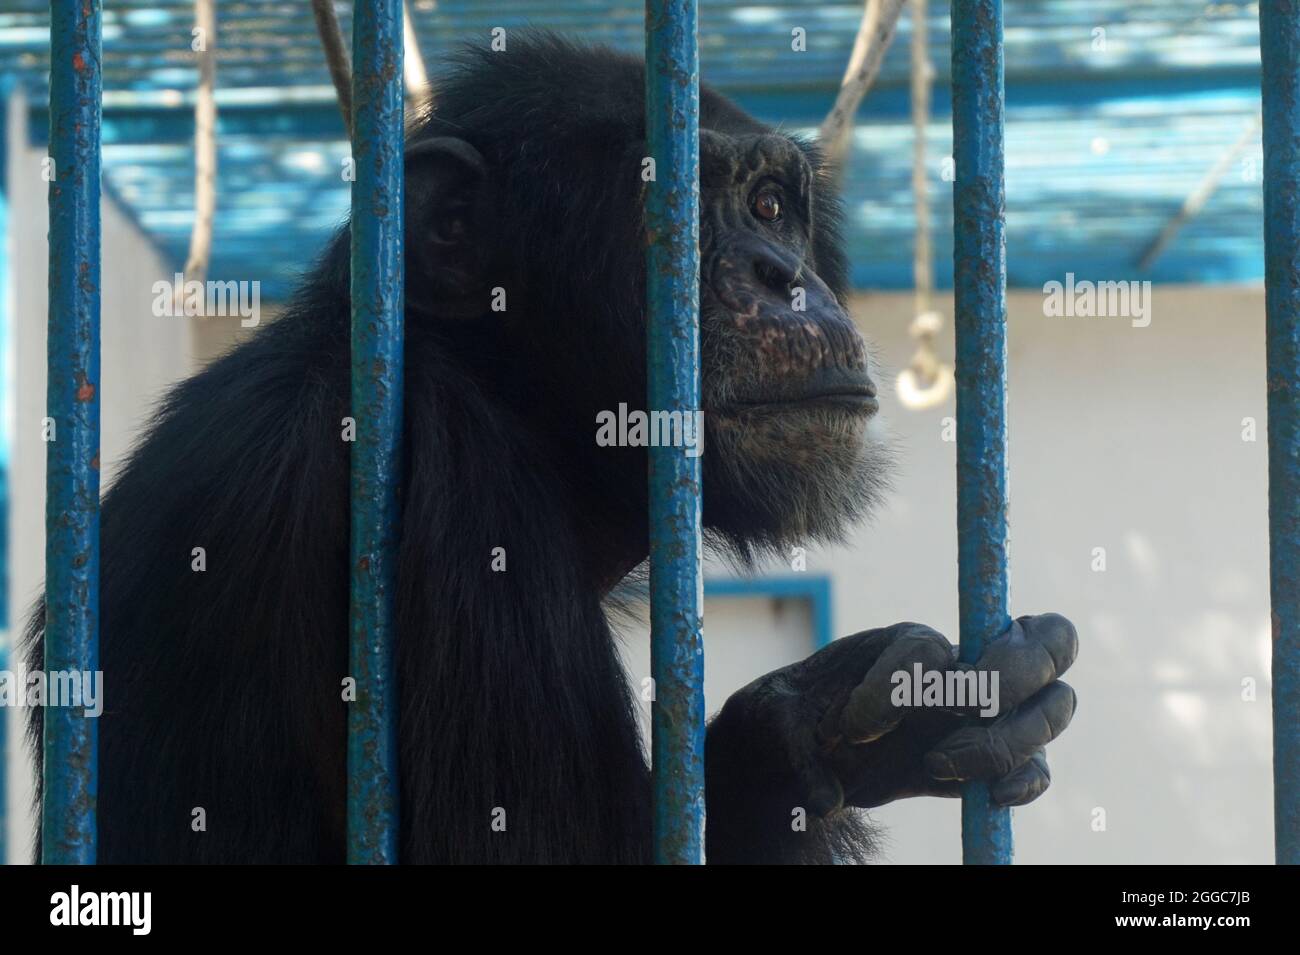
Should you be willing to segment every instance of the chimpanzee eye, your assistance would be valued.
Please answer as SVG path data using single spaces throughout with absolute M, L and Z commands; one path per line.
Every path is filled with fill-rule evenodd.
M 753 212 L 758 218 L 770 222 L 780 221 L 781 215 L 781 204 L 779 194 L 774 190 L 766 190 L 756 194 L 751 207 Z

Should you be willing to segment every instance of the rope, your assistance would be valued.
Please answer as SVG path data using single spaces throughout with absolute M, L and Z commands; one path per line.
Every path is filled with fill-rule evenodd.
M 1262 117 L 1257 115 L 1242 133 L 1238 140 L 1223 154 L 1187 198 L 1177 214 L 1169 220 L 1160 233 L 1139 259 L 1139 269 L 1149 270 L 1181 228 L 1198 214 L 1217 189 L 1222 178 L 1248 147 L 1259 141 Z
M 954 384 L 952 368 L 939 360 L 935 347 L 937 337 L 943 328 L 943 316 L 932 307 L 934 280 L 926 163 L 926 132 L 930 116 L 931 87 L 933 71 L 928 54 L 927 0 L 912 0 L 911 91 L 914 144 L 912 183 L 916 224 L 913 265 L 915 293 L 915 317 L 908 330 L 918 344 L 909 366 L 898 375 L 897 388 L 900 399 L 907 408 L 918 409 L 932 407 L 946 400 Z
M 818 137 L 831 169 L 840 169 L 848 152 L 856 111 L 877 76 L 885 54 L 891 42 L 903 7 L 908 0 L 867 0 L 851 56 L 834 105 L 820 127 Z
M 408 0 L 404 0 L 403 7 L 404 29 L 404 76 L 406 96 L 418 112 L 431 105 L 431 88 L 423 58 L 420 49 L 413 19 L 411 15 Z
M 352 129 L 351 73 L 350 59 L 333 4 L 333 0 L 312 0 L 313 12 L 343 119 L 350 138 Z M 417 111 L 422 111 L 431 105 L 431 87 L 423 58 L 420 51 L 413 18 L 408 3 L 403 1 L 403 72 L 406 97 Z
M 203 47 L 195 51 L 198 55 L 199 81 L 195 104 L 195 219 L 191 234 L 188 255 L 182 270 L 185 280 L 173 291 L 178 303 L 183 302 L 185 285 L 191 280 L 203 283 L 210 263 L 216 202 L 216 173 L 217 169 L 215 85 L 216 59 L 215 55 L 216 33 L 215 0 L 195 0 L 196 25 Z
M 332 0 L 312 0 L 312 8 L 345 127 L 350 140 L 352 128 L 351 72 L 350 58 L 343 38 Z

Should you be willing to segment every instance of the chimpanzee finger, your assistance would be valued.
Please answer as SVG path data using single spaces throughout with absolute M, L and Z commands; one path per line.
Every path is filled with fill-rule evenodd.
M 1075 660 L 1078 650 L 1077 632 L 1069 620 L 1056 613 L 1017 618 L 1007 632 L 989 645 L 975 665 L 976 670 L 998 673 L 998 688 L 997 699 L 1000 712 L 1007 712 L 1062 676 Z
M 1051 776 L 1044 749 L 1040 748 L 1023 764 L 1006 776 L 992 783 L 990 787 L 990 795 L 993 802 L 1000 806 L 1017 806 L 1029 803 L 1042 794 L 1050 786 Z
M 899 624 L 902 631 L 882 653 L 853 690 L 836 719 L 834 714 L 828 714 L 835 726 L 823 726 L 822 736 L 828 738 L 842 736 L 852 743 L 863 743 L 875 740 L 894 729 L 907 713 L 907 709 L 896 706 L 892 699 L 894 675 L 900 672 L 910 674 L 918 663 L 924 671 L 949 669 L 954 663 L 954 648 L 943 636 L 930 628 L 917 624 Z
M 945 738 L 925 756 L 925 769 L 933 779 L 944 780 L 998 779 L 1007 776 L 1031 758 L 1036 751 L 1057 737 L 1068 725 L 1074 713 L 1076 699 L 1072 687 L 1056 681 L 1005 717 L 987 725 L 964 727 Z

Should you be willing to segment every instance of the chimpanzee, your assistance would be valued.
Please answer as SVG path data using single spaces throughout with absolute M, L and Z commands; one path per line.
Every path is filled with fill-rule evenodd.
M 511 37 L 507 52 L 464 51 L 437 85 L 436 107 L 410 127 L 407 146 L 405 417 L 397 607 L 402 861 L 413 862 L 645 862 L 649 855 L 649 778 L 629 693 L 602 601 L 647 556 L 647 450 L 594 440 L 601 411 L 646 408 L 643 200 L 648 189 L 641 61 L 541 33 Z M 349 236 L 338 232 L 280 318 L 170 393 L 102 505 L 100 862 L 338 862 L 344 858 L 349 556 Z M 846 310 L 846 268 L 833 183 L 815 145 L 768 128 L 707 87 L 700 91 L 704 522 L 712 544 L 742 562 L 801 543 L 838 539 L 878 496 L 884 453 L 865 434 L 877 407 L 867 351 Z M 986 720 L 952 708 L 899 709 L 890 698 L 894 674 L 912 669 L 958 671 L 949 642 L 928 628 L 909 623 L 853 635 L 739 690 L 709 725 L 705 750 L 708 861 L 858 861 L 871 855 L 871 827 L 856 810 L 910 795 L 956 795 L 963 779 L 988 779 L 998 803 L 1031 801 L 1049 782 L 1042 749 L 1071 719 L 1075 694 L 1057 678 L 1075 658 L 1076 633 L 1060 616 L 1019 619 L 980 665 L 1000 675 L 1000 717 Z M 29 664 L 43 663 L 41 609 L 29 625 Z

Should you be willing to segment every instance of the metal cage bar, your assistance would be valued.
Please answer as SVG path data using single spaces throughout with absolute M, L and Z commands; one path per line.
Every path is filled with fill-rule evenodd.
M 1300 865 L 1300 193 L 1296 192 L 1300 176 L 1300 18 L 1290 0 L 1261 0 L 1260 9 L 1263 125 L 1268 437 L 1269 441 L 1269 502 L 1272 627 L 1272 692 L 1276 863 Z
M 49 239 L 49 279 L 47 412 L 54 430 L 47 444 L 45 670 L 94 674 L 98 669 L 99 533 L 101 7 L 100 0 L 73 3 L 53 0 L 51 8 Z M 96 852 L 97 725 L 81 708 L 63 704 L 45 709 L 43 748 L 42 859 L 51 864 L 93 864 Z
M 10 102 L 16 82 L 11 78 L 0 78 L 0 671 L 9 669 L 13 650 L 9 603 L 10 561 L 9 537 L 11 492 L 11 435 L 8 423 L 14 412 L 14 383 L 10 373 L 14 322 L 14 310 L 11 295 L 11 260 L 9 223 L 8 166 L 8 136 L 11 117 L 20 116 L 26 120 L 25 100 L 20 100 L 15 108 Z M 8 810 L 9 716 L 7 707 L 0 707 L 0 775 L 0 866 L 8 863 Z
M 357 428 L 351 455 L 351 522 L 350 671 L 356 682 L 356 699 L 349 704 L 347 819 L 350 864 L 390 864 L 397 861 L 398 829 L 397 704 L 394 664 L 394 603 L 398 534 L 398 482 L 400 477 L 403 380 L 404 300 L 403 218 L 404 188 L 403 13 L 401 0 L 364 0 L 356 5 L 353 26 L 353 155 L 355 167 L 351 207 L 351 300 L 352 332 L 351 409 Z
M 1007 560 L 1008 532 L 1006 382 L 1006 283 L 1004 165 L 1004 83 L 1001 0 L 952 0 L 952 96 L 955 178 L 954 187 L 954 294 L 955 300 L 960 660 L 973 664 L 987 644 L 1009 626 Z M 1013 858 L 1010 811 L 991 806 L 987 784 L 968 784 L 963 788 L 962 811 L 963 860 L 968 864 L 1009 864 Z
M 682 413 L 684 427 L 695 427 L 700 406 L 699 287 L 699 79 L 696 0 L 646 0 L 646 124 L 648 148 L 656 172 L 646 189 L 648 336 L 648 409 Z M 654 696 L 652 727 L 654 862 L 698 865 L 703 860 L 705 719 L 703 693 L 700 461 L 683 447 L 650 447 L 649 492 L 651 660 Z

